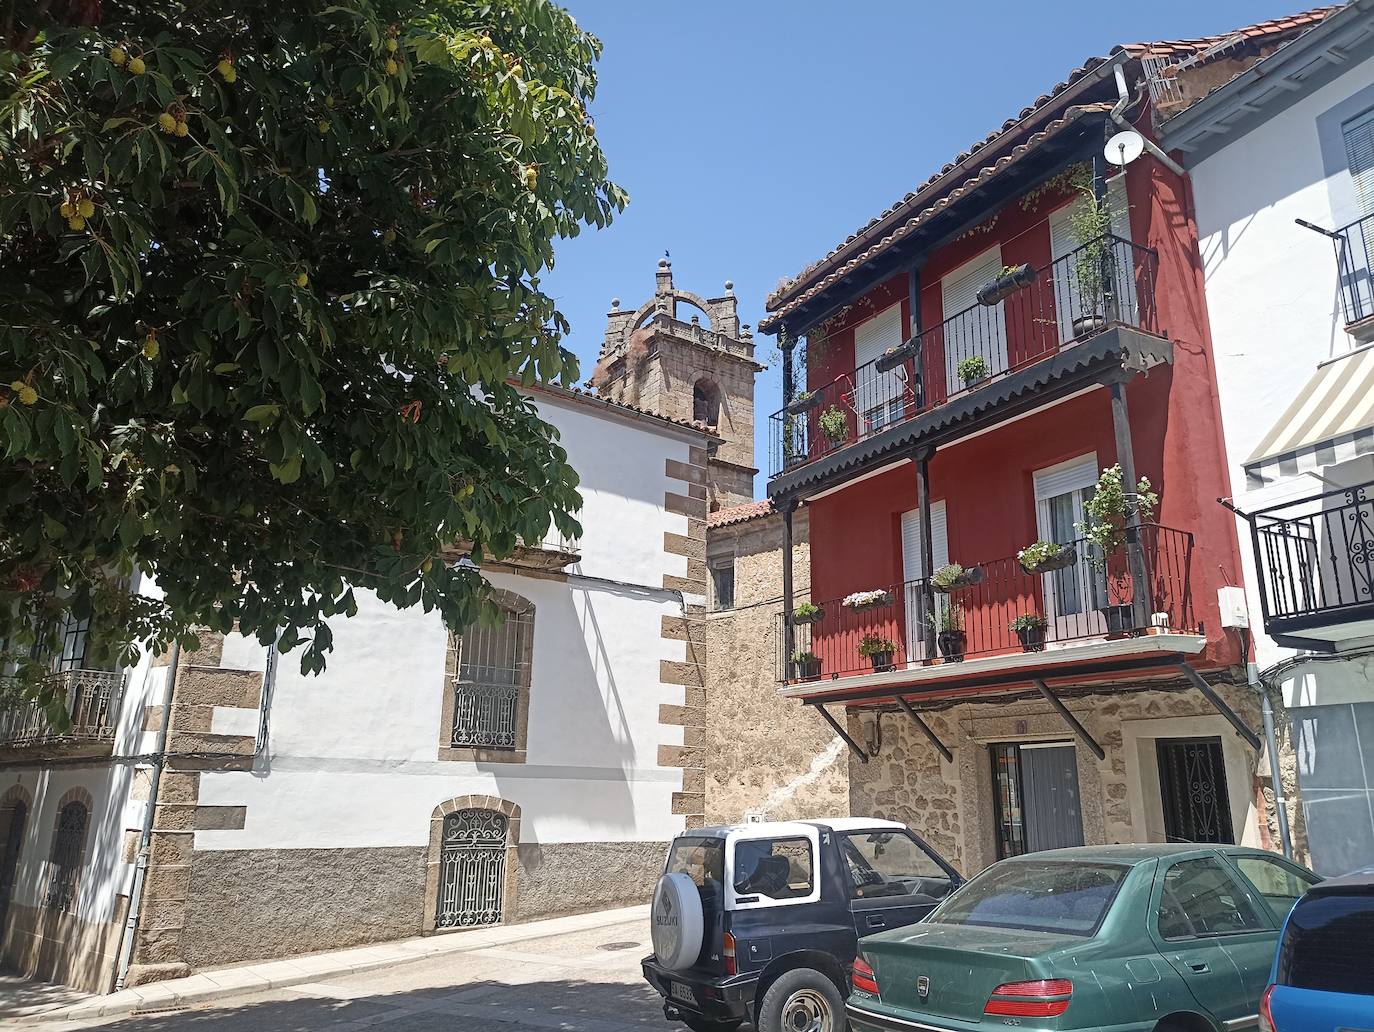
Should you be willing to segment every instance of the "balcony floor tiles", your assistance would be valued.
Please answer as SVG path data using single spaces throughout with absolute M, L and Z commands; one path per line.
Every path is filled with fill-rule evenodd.
M 844 693 L 890 687 L 895 690 L 935 690 L 946 684 L 957 690 L 963 681 L 1004 673 L 1009 683 L 1027 682 L 1034 677 L 1054 680 L 1056 667 L 1099 661 L 1157 658 L 1172 655 L 1182 657 L 1202 652 L 1207 640 L 1204 636 L 1184 633 L 1160 633 L 1124 638 L 1069 643 L 1034 653 L 1013 652 L 968 659 L 958 663 L 940 663 L 810 682 L 789 683 L 777 689 L 782 696 L 804 700 L 821 697 L 827 702 L 845 702 Z

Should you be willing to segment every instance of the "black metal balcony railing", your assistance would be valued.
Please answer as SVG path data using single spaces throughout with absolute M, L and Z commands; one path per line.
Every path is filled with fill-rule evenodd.
M 1097 564 L 1089 541 L 1068 542 L 1075 561 L 1055 572 L 1028 574 L 1014 556 L 979 565 L 981 581 L 947 595 L 933 594 L 937 615 L 949 607 L 958 609 L 964 637 L 947 643 L 959 647 L 948 655 L 941 641 L 928 654 L 926 640 L 927 597 L 925 580 L 909 581 L 884 587 L 886 602 L 857 610 L 836 599 L 816 604 L 820 611 L 810 623 L 792 622 L 792 656 L 780 655 L 779 679 L 789 681 L 851 676 L 886 668 L 903 669 L 1013 652 L 1051 650 L 1077 642 L 1104 639 L 1109 636 L 1167 632 L 1197 633 L 1191 595 L 1192 533 L 1152 524 L 1139 528 L 1144 582 L 1136 578 L 1125 547 Z M 1043 637 L 1030 632 L 1024 641 L 1012 627 L 1012 620 L 1032 613 L 1044 617 Z M 859 652 L 864 639 L 893 644 L 891 656 L 866 657 Z M 780 653 L 786 650 L 786 614 L 779 614 Z
M 1064 347 L 1086 340 L 1111 325 L 1126 324 L 1152 331 L 1157 330 L 1153 288 L 1157 255 L 1154 250 L 1108 235 L 1074 250 L 1037 273 L 1035 280 L 992 305 L 976 304 L 911 339 L 894 354 L 882 357 L 801 396 L 769 418 L 773 476 L 822 457 L 1048 357 Z
M 1251 524 L 1265 626 L 1275 621 L 1329 619 L 1333 624 L 1351 618 L 1361 606 L 1374 611 L 1374 481 L 1268 507 L 1254 514 Z
M 1369 215 L 1337 230 L 1335 234 L 1335 246 L 1338 266 L 1339 286 L 1344 318 L 1347 325 L 1358 323 L 1374 315 L 1374 282 L 1371 278 L 1371 270 L 1374 266 L 1371 256 L 1371 244 L 1374 240 L 1374 215 Z
M 0 746 L 21 746 L 66 742 L 93 742 L 113 740 L 124 683 L 123 675 L 119 672 L 81 669 L 73 669 L 50 674 L 62 697 L 71 722 L 67 730 L 59 732 L 55 729 L 43 708 L 32 702 L 23 702 L 0 708 Z

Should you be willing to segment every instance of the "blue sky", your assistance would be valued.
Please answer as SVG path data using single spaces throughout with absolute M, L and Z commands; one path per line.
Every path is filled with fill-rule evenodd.
M 1301 10 L 1293 1 L 1159 0 L 1131 5 L 1067 0 L 1033 3 L 986 0 L 954 4 L 908 0 L 656 0 L 564 0 L 579 22 L 605 44 L 593 116 L 615 180 L 630 192 L 631 205 L 608 229 L 559 243 L 556 268 L 544 278 L 574 328 L 567 344 L 581 357 L 584 378 L 594 366 L 612 296 L 634 309 L 652 294 L 655 263 L 669 249 L 677 286 L 712 297 L 733 279 L 742 321 L 756 326 L 771 287 L 821 255 L 1081 64 L 1118 43 L 1209 35 Z M 766 477 L 766 415 L 780 406 L 780 377 L 776 365 L 758 378 L 756 394 L 757 495 Z M 760 361 L 769 362 L 774 339 L 758 337 Z

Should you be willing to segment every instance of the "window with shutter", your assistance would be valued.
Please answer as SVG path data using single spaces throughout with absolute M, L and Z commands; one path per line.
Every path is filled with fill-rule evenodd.
M 855 408 L 863 418 L 860 435 L 871 433 L 902 418 L 906 372 L 902 367 L 881 373 L 870 364 L 890 349 L 902 345 L 901 306 L 899 302 L 857 326 L 855 332 Z
M 1035 472 L 1034 479 L 1039 538 L 1061 544 L 1067 544 L 1080 538 L 1076 525 L 1084 521 L 1084 504 L 1094 491 L 1098 475 L 1097 459 L 1095 453 Z M 1056 638 L 1069 638 L 1099 631 L 1095 608 L 1105 603 L 1105 582 L 1103 574 L 1089 560 L 1085 543 L 1079 545 L 1078 561 L 1067 569 L 1041 574 L 1046 606 L 1045 617 L 1051 621 Z
M 1374 110 L 1370 110 L 1341 126 L 1345 142 L 1349 170 L 1354 183 L 1362 214 L 1374 213 Z
M 1006 327 L 1003 301 L 992 307 L 980 305 L 976 295 L 982 286 L 999 276 L 1003 266 L 999 247 L 995 247 L 948 274 L 942 280 L 943 344 L 947 392 L 951 394 L 964 389 L 965 385 L 958 372 L 960 361 L 980 355 L 987 364 L 989 375 L 995 375 L 1008 369 Z
M 907 657 L 924 658 L 925 596 L 919 584 L 915 583 L 925 577 L 921 544 L 921 516 L 919 508 L 901 513 L 901 524 L 904 594 L 904 609 L 906 616 Z M 945 504 L 943 500 L 931 504 L 932 564 L 936 570 L 948 564 L 947 522 Z

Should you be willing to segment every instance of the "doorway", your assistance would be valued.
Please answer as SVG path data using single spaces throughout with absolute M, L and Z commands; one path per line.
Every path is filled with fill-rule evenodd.
M 506 875 L 507 835 L 508 819 L 498 811 L 470 808 L 456 811 L 444 817 L 441 843 L 435 928 L 449 928 L 499 924 L 502 918 Z
M 0 940 L 4 939 L 5 923 L 17 876 L 18 864 L 24 838 L 28 807 L 22 799 L 17 799 L 5 810 L 0 810 L 0 825 L 4 825 L 0 837 Z
M 1075 746 L 1071 743 L 1059 741 L 996 744 L 991 746 L 998 859 L 1041 850 L 1080 845 L 1084 843 Z
M 1168 842 L 1193 843 L 1235 843 L 1221 738 L 1160 738 L 1156 744 L 1165 837 Z

